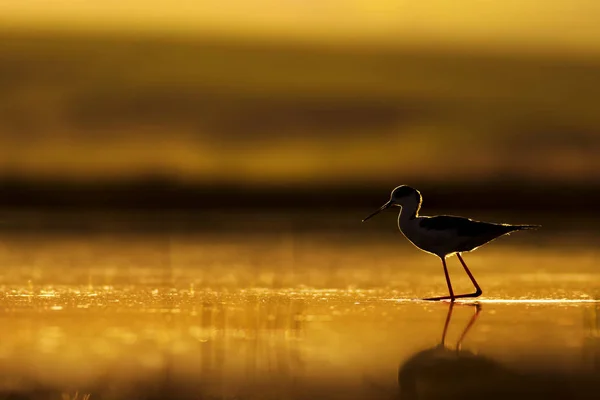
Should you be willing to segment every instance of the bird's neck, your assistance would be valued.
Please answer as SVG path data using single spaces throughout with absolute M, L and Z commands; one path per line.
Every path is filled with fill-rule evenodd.
M 412 224 L 418 217 L 419 210 L 420 208 L 420 204 L 411 204 L 407 205 L 403 205 L 400 210 L 398 218 L 398 223 L 401 229 L 405 226 Z

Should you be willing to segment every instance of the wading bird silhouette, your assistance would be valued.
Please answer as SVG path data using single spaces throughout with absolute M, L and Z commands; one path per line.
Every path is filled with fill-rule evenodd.
M 422 202 L 422 197 L 419 191 L 406 185 L 395 187 L 391 194 L 390 200 L 362 221 L 364 222 L 385 209 L 392 207 L 400 207 L 400 212 L 398 218 L 398 227 L 407 239 L 418 248 L 428 253 L 436 255 L 441 259 L 450 296 L 428 298 L 424 300 L 442 300 L 449 299 L 453 301 L 458 298 L 478 297 L 482 294 L 482 290 L 465 263 L 460 253 L 469 252 L 501 236 L 520 230 L 538 228 L 540 225 L 519 225 L 501 224 L 477 221 L 462 217 L 444 215 L 431 217 L 418 215 Z M 450 280 L 445 259 L 456 254 L 476 290 L 474 293 L 455 295 Z

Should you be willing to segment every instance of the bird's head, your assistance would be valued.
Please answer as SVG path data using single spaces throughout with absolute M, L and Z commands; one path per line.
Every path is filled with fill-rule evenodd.
M 421 202 L 422 198 L 419 191 L 409 186 L 405 185 L 402 185 L 397 187 L 392 191 L 390 196 L 390 200 L 387 202 L 377 210 L 363 220 L 363 222 L 369 219 L 380 212 L 386 209 L 394 206 L 399 207 L 409 207 L 417 209 L 420 207 Z

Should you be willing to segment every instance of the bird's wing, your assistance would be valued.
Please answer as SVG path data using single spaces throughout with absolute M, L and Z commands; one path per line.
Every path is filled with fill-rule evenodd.
M 429 217 L 421 219 L 420 224 L 421 227 L 428 230 L 454 230 L 458 236 L 480 236 L 488 234 L 495 230 L 497 233 L 508 232 L 515 229 L 509 225 L 496 224 L 477 221 L 466 218 L 454 216 L 444 216 Z

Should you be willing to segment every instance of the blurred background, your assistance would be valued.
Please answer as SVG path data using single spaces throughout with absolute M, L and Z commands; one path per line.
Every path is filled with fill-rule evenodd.
M 597 212 L 600 174 L 600 24 L 596 23 L 600 7 L 595 0 L 519 1 L 491 2 L 470 0 L 414 2 L 400 1 L 318 1 L 228 0 L 216 3 L 187 1 L 119 1 L 57 2 L 4 0 L 0 7 L 0 204 L 5 209 L 142 209 L 181 210 L 285 208 L 360 208 L 358 219 L 385 200 L 394 186 L 407 183 L 422 190 L 427 208 L 449 212 L 477 208 L 514 211 Z
M 398 392 L 398 371 L 413 379 L 400 390 L 439 390 L 437 398 L 522 397 L 543 388 L 545 398 L 587 398 L 600 381 L 600 275 L 598 271 L 600 228 L 600 2 L 596 0 L 427 0 L 228 0 L 214 1 L 170 0 L 0 0 L 0 318 L 7 329 L 0 330 L 0 398 L 120 399 L 127 398 L 297 399 L 300 392 L 314 399 L 389 399 Z M 452 307 L 413 300 L 448 293 L 439 260 L 417 250 L 400 235 L 391 212 L 361 224 L 361 220 L 388 200 L 391 189 L 403 183 L 423 192 L 423 215 L 454 214 L 496 222 L 541 224 L 543 229 L 518 233 L 464 257 L 483 289 L 483 309 L 457 306 L 447 342 L 460 344 L 441 364 L 427 362 L 447 329 Z M 473 286 L 456 259 L 448 261 L 455 293 L 471 293 Z M 62 396 L 45 396 L 43 390 L 60 391 Z

